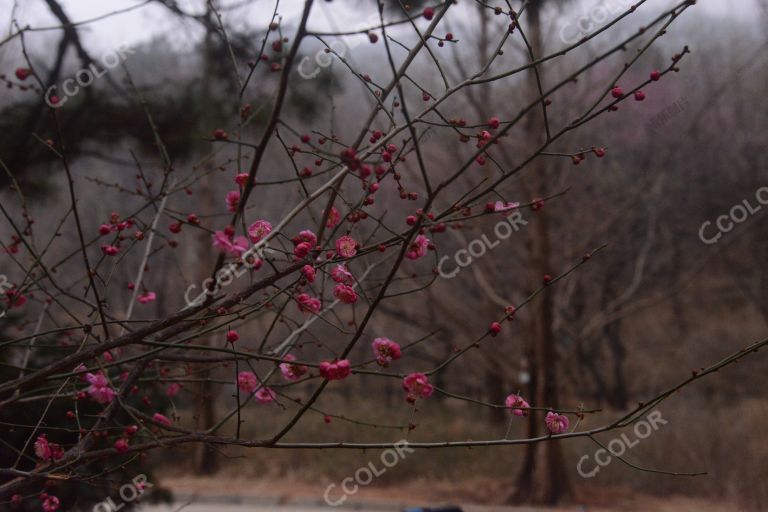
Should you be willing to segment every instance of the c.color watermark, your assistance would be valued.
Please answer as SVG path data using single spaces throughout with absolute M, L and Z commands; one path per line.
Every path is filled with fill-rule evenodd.
M 300 62 L 297 69 L 300 76 L 305 79 L 313 79 L 320 73 L 322 68 L 325 68 L 331 65 L 333 58 L 329 53 L 328 49 L 324 48 L 315 53 L 314 60 L 317 66 L 312 70 L 308 71 L 304 68 L 310 60 L 310 56 L 304 56 Z M 339 40 L 335 40 L 328 44 L 329 48 L 342 58 L 350 51 L 361 44 L 365 41 L 364 34 L 345 35 Z M 374 13 L 364 21 L 359 23 L 352 31 L 359 31 L 380 24 L 380 18 L 378 13 Z
M 102 77 L 125 60 L 127 55 L 135 53 L 133 49 L 126 45 L 121 45 L 115 50 L 111 50 L 103 54 L 100 59 L 101 69 L 98 68 L 96 63 L 92 62 L 87 68 L 81 69 L 75 74 L 74 78 L 65 79 L 59 87 L 52 85 L 47 89 L 44 95 L 44 99 L 48 106 L 52 108 L 60 108 L 72 97 L 78 94 L 81 89 L 89 87 L 98 79 Z
M 128 483 L 120 487 L 119 492 L 119 504 L 111 496 L 98 503 L 92 508 L 92 512 L 115 512 L 124 508 L 126 504 L 130 503 L 136 500 L 145 492 L 147 487 L 153 486 L 144 474 L 141 474 L 136 476 Z
M 452 258 L 447 255 L 442 257 L 439 261 L 437 266 L 439 275 L 444 278 L 451 279 L 460 273 L 461 269 L 470 266 L 474 260 L 484 256 L 486 252 L 491 250 L 498 246 L 502 241 L 510 237 L 513 233 L 518 231 L 520 227 L 528 224 L 519 211 L 515 211 L 494 226 L 494 233 L 497 239 L 491 242 L 486 234 L 469 242 L 466 249 L 461 249 L 454 253 L 453 258 L 457 266 L 454 270 L 448 272 L 444 270 L 444 264 Z
M 6 275 L 0 273 L 0 296 L 6 293 L 7 290 L 13 288 L 13 284 L 9 281 Z M 0 318 L 2 318 L 6 315 L 7 311 L 0 311 Z
M 680 113 L 686 110 L 690 105 L 687 99 L 682 97 L 674 102 L 667 105 L 663 109 L 652 116 L 648 123 L 649 127 L 654 130 L 658 130 L 660 129 Z
M 254 268 L 258 269 L 263 262 L 265 253 L 275 252 L 268 247 L 259 247 L 258 250 L 254 244 L 239 258 L 238 262 L 231 262 L 219 269 L 216 273 L 214 278 L 207 278 L 202 281 L 201 286 L 202 290 L 194 299 L 190 299 L 190 293 L 198 286 L 191 284 L 186 290 L 184 296 L 187 308 L 202 304 L 204 302 L 206 295 L 213 295 L 219 292 L 222 287 L 229 286 L 235 279 L 240 277 L 249 270 Z
M 331 493 L 338 486 L 332 483 L 326 489 L 323 496 L 326 504 L 333 507 L 342 505 L 346 501 L 349 496 L 356 494 L 359 490 L 360 486 L 367 486 L 373 481 L 374 477 L 379 477 L 385 473 L 388 469 L 393 467 L 406 457 L 405 453 L 412 453 L 416 451 L 409 447 L 407 440 L 400 440 L 394 444 L 394 448 L 390 448 L 383 451 L 380 457 L 380 462 L 383 467 L 377 467 L 373 461 L 369 462 L 367 466 L 360 467 L 355 472 L 353 477 L 348 477 L 341 481 L 339 487 L 343 494 L 336 499 L 331 498 Z
M 608 21 L 610 17 L 624 11 L 632 5 L 633 0 L 603 0 L 583 14 L 574 22 L 568 21 L 562 25 L 559 31 L 559 35 L 562 42 L 569 45 L 576 43 L 582 38 L 590 34 L 598 25 Z
M 703 223 L 699 230 L 699 237 L 702 242 L 709 245 L 715 244 L 721 239 L 724 234 L 733 230 L 736 224 L 741 224 L 760 211 L 761 211 L 763 206 L 768 206 L 768 186 L 763 186 L 755 192 L 755 200 L 759 205 L 752 204 L 749 199 L 745 199 L 740 203 L 732 206 L 727 215 L 724 214 L 717 217 L 713 226 L 717 228 L 717 232 L 711 235 L 707 235 L 706 231 L 711 232 L 710 226 L 712 226 L 713 222 L 708 220 Z
M 585 462 L 590 459 L 590 455 L 583 455 L 579 460 L 576 467 L 580 476 L 584 478 L 591 478 L 595 477 L 602 467 L 609 465 L 614 457 L 621 457 L 627 450 L 631 449 L 639 444 L 641 440 L 645 439 L 658 429 L 660 425 L 666 425 L 668 422 L 662 418 L 660 411 L 652 411 L 642 420 L 635 422 L 633 430 L 635 438 L 631 439 L 623 432 L 620 437 L 612 439 L 607 445 L 607 449 L 601 448 L 596 451 L 593 455 L 594 460 L 597 465 L 590 471 L 585 471 L 583 467 Z

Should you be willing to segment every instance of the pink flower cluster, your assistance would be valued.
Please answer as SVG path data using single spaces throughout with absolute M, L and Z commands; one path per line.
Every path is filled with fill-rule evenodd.
M 157 299 L 156 298 L 156 293 L 151 291 L 148 291 L 137 297 L 137 301 L 141 304 L 146 304 L 152 302 Z
M 59 509 L 60 505 L 60 500 L 55 496 L 44 493 L 40 495 L 40 499 L 43 500 L 42 508 L 44 512 L 54 512 Z
M 357 253 L 357 242 L 351 236 L 345 235 L 337 239 L 335 243 L 336 251 L 339 256 L 343 258 L 349 258 L 354 257 Z
M 420 398 L 425 399 L 431 396 L 434 391 L 434 387 L 429 383 L 426 375 L 422 373 L 411 373 L 403 379 L 402 386 L 406 393 L 406 400 L 410 403 L 415 403 L 416 399 Z
M 358 298 L 357 294 L 353 288 L 345 284 L 339 284 L 333 288 L 333 294 L 337 299 L 346 304 L 352 304 L 357 302 Z
M 416 236 L 405 255 L 406 258 L 413 260 L 426 256 L 430 241 L 426 236 L 420 234 Z
M 216 231 L 213 236 L 213 245 L 218 251 L 233 257 L 240 257 L 245 252 L 246 252 L 249 246 L 248 240 L 243 236 L 232 237 L 234 236 L 224 231 Z
M 247 395 L 253 395 L 256 402 L 262 404 L 271 403 L 276 397 L 274 391 L 264 386 L 261 386 L 256 375 L 250 371 L 241 371 L 238 375 L 237 382 L 238 388 Z
M 296 299 L 299 310 L 303 312 L 308 312 L 315 313 L 319 312 L 321 308 L 321 304 L 320 300 L 305 293 L 302 293 L 298 295 L 297 294 Z
M 350 362 L 345 359 L 331 362 L 323 361 L 319 366 L 319 372 L 321 376 L 327 380 L 343 380 L 351 374 Z
M 257 403 L 262 404 L 266 404 L 271 402 L 275 400 L 276 396 L 273 390 L 267 387 L 260 387 L 254 394 L 254 398 Z
M 561 434 L 568 430 L 570 423 L 567 416 L 550 410 L 545 417 L 545 424 L 548 430 L 552 434 Z M 506 407 L 510 409 L 512 414 L 519 417 L 528 416 L 530 409 L 529 403 L 523 398 L 516 394 L 511 394 L 506 397 L 505 403 Z
M 241 196 L 240 192 L 236 190 L 227 193 L 226 198 L 226 202 L 228 211 L 234 213 L 237 211 Z
M 315 268 L 311 265 L 307 264 L 302 267 L 302 274 L 308 283 L 313 283 L 316 278 L 316 272 Z
M 337 283 L 350 285 L 354 283 L 355 281 L 354 277 L 346 265 L 342 264 L 338 264 L 332 269 L 330 274 L 333 281 L 337 282 Z
M 172 426 L 172 422 L 169 418 L 164 415 L 160 413 L 155 413 L 152 417 L 153 421 L 162 425 L 166 427 L 168 427 Z
M 17 291 L 19 290 L 11 289 L 5 292 L 6 297 L 5 300 L 8 305 L 9 309 L 18 308 L 22 307 L 27 301 L 27 298 L 22 294 Z
M 265 237 L 271 233 L 272 229 L 272 224 L 265 220 L 258 220 L 251 224 L 248 228 L 248 234 L 252 242 L 256 243 L 260 241 Z
M 516 209 L 520 206 L 520 202 L 510 202 L 496 201 L 493 208 L 493 211 L 498 212 L 502 212 L 507 211 L 512 209 Z
M 327 220 L 326 225 L 328 228 L 332 228 L 336 226 L 340 222 L 341 216 L 339 211 L 336 207 L 332 207 Z
M 372 343 L 372 348 L 378 364 L 383 367 L 387 367 L 391 362 L 391 361 L 400 359 L 401 355 L 401 350 L 399 345 L 393 341 L 384 337 L 376 338 Z
M 292 240 L 294 244 L 294 256 L 298 259 L 302 259 L 309 255 L 309 254 L 315 247 L 317 243 L 317 237 L 312 230 L 302 230 L 297 237 Z
M 545 423 L 550 433 L 555 434 L 559 434 L 567 431 L 569 427 L 569 420 L 567 416 L 558 413 L 553 411 L 549 411 L 545 418 Z
M 294 382 L 298 380 L 308 372 L 307 366 L 292 362 L 297 359 L 291 354 L 286 354 L 283 359 L 287 362 L 284 362 L 279 365 L 282 374 L 288 381 Z
M 107 379 L 103 372 L 100 371 L 96 374 L 90 373 L 86 373 L 84 378 L 90 385 L 86 391 L 93 400 L 100 404 L 105 404 L 109 403 L 114 399 L 115 391 L 111 388 Z
M 258 386 L 258 380 L 256 376 L 253 372 L 247 371 L 241 371 L 238 375 L 237 383 L 239 388 L 243 393 L 247 394 L 251 394 L 255 392 Z
M 50 443 L 47 439 L 46 434 L 40 434 L 36 440 L 34 446 L 36 456 L 43 461 L 47 462 L 59 460 L 63 457 L 64 453 L 63 448 L 59 445 L 55 443 Z
M 172 398 L 178 394 L 178 393 L 181 389 L 181 385 L 177 383 L 174 382 L 167 386 L 166 391 L 166 395 L 170 398 Z
M 529 403 L 520 396 L 516 394 L 512 394 L 507 396 L 505 402 L 506 407 L 510 409 L 512 414 L 519 417 L 528 415 L 530 406 Z

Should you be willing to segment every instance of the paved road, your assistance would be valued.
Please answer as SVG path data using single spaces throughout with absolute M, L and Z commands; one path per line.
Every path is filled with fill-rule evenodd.
M 139 508 L 140 512 L 272 512 L 276 511 L 283 512 L 316 512 L 323 511 L 350 512 L 356 511 L 375 512 L 400 512 L 404 507 L 392 505 L 351 504 L 341 507 L 332 507 L 320 504 L 302 504 L 252 503 L 224 503 L 212 501 L 207 501 L 190 502 L 190 500 L 179 500 L 173 505 L 149 505 Z M 540 512 L 545 509 L 522 507 L 464 506 L 464 512 Z M 578 512 L 584 510 L 577 507 L 557 509 L 559 512 Z
M 194 504 L 183 506 L 183 502 L 172 506 L 157 506 L 141 507 L 140 512 L 247 512 L 271 512 L 275 511 L 286 512 L 317 512 L 323 510 L 334 510 L 330 507 L 294 506 L 264 505 L 250 505 L 216 504 L 212 503 Z M 358 510 L 366 510 L 366 512 L 393 512 L 393 509 L 374 509 L 367 508 Z M 356 509 L 343 509 L 335 508 L 340 512 L 347 512 Z

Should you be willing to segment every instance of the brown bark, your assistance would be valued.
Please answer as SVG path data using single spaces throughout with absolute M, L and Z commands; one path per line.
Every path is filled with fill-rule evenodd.
M 514 490 L 509 499 L 511 503 L 526 502 L 540 504 L 554 504 L 564 501 L 572 495 L 572 490 L 568 477 L 560 440 L 526 445 L 522 465 L 516 479 Z M 546 406 L 555 409 L 559 406 L 558 369 L 556 342 L 553 330 L 554 305 L 551 290 L 546 290 L 532 305 L 532 334 L 528 354 L 531 367 L 531 377 L 527 391 L 534 407 Z M 540 286 L 544 275 L 555 273 L 550 261 L 551 247 L 551 236 L 546 206 L 532 222 L 529 282 L 532 290 Z M 529 3 L 526 19 L 526 33 L 535 57 L 543 52 L 540 17 L 541 0 Z M 532 193 L 542 196 L 547 192 L 548 172 L 541 159 L 535 159 L 526 172 Z M 528 119 L 529 148 L 539 147 L 546 134 L 543 116 L 540 109 Z M 527 425 L 527 435 L 532 438 L 540 434 L 543 429 L 543 412 L 536 412 L 529 415 Z M 529 96 L 533 98 L 540 96 L 535 72 L 532 68 L 528 74 Z
M 210 368 L 205 368 L 200 375 L 201 381 L 197 388 L 198 397 L 195 407 L 195 415 L 197 430 L 206 430 L 212 427 L 215 423 L 214 399 L 212 386 L 209 381 L 212 376 Z M 209 445 L 201 444 L 196 447 L 194 459 L 194 471 L 198 474 L 215 474 L 220 467 L 218 453 Z M 210 256 L 210 238 L 206 231 L 202 231 L 196 242 L 199 248 L 194 257 L 199 260 L 198 283 L 208 276 L 209 269 L 214 265 L 214 261 Z M 206 211 L 213 211 L 215 207 L 215 183 L 210 172 L 206 172 L 199 194 L 200 200 L 206 204 Z M 212 71 L 216 65 L 213 47 L 214 43 L 213 33 L 209 29 L 205 42 L 206 67 Z M 208 78 L 204 84 L 208 94 L 212 92 L 213 85 L 210 79 L 215 73 L 209 72 L 204 75 Z M 207 338 L 199 342 L 204 345 L 209 345 L 211 340 Z M 208 15 L 211 16 L 210 5 Z

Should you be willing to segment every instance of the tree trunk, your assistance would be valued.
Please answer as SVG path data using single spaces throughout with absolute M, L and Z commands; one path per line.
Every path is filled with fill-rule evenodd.
M 509 499 L 510 503 L 525 502 L 550 505 L 563 501 L 573 494 L 568 478 L 560 440 L 540 443 L 526 445 L 523 464 L 517 477 L 514 490 Z M 529 357 L 531 364 L 531 379 L 529 385 L 529 396 L 534 407 L 551 407 L 555 410 L 559 405 L 558 372 L 557 351 L 553 329 L 554 305 L 552 298 L 552 290 L 547 290 L 530 306 L 533 317 L 532 338 Z M 533 221 L 530 232 L 532 244 L 530 266 L 530 285 L 532 290 L 541 285 L 544 274 L 554 273 L 550 260 L 550 228 L 547 220 L 548 214 L 546 205 Z M 527 14 L 527 35 L 535 56 L 542 53 L 542 43 L 540 17 L 541 0 L 529 3 Z M 533 160 L 526 173 L 534 193 L 543 196 L 547 191 L 548 175 L 542 159 Z M 529 116 L 529 146 L 532 150 L 540 145 L 545 133 L 543 117 L 538 109 Z M 543 413 L 533 412 L 528 416 L 527 431 L 528 437 L 536 437 L 543 426 Z M 537 98 L 539 94 L 535 73 L 532 68 L 528 73 L 529 98 Z
M 626 358 L 627 351 L 621 338 L 621 321 L 618 320 L 606 326 L 605 331 L 608 337 L 608 345 L 610 350 L 613 370 L 613 380 L 610 400 L 611 406 L 618 410 L 624 410 L 627 408 L 628 396 L 626 381 L 624 377 L 623 365 Z
M 209 380 L 213 377 L 209 367 L 205 367 L 199 375 L 201 381 L 197 388 L 198 397 L 195 408 L 196 429 L 205 431 L 215 425 L 215 413 L 214 408 L 215 398 L 212 394 L 212 386 Z M 219 468 L 219 460 L 218 453 L 208 444 L 199 444 L 196 448 L 194 460 L 194 469 L 197 474 L 203 474 L 207 475 L 216 473 Z M 211 255 L 211 244 L 210 237 L 207 232 L 202 230 L 196 241 L 200 249 L 192 256 L 199 261 L 197 283 L 201 283 L 209 274 L 215 263 Z M 215 211 L 215 183 L 212 173 L 206 172 L 197 195 L 205 205 L 205 211 Z M 207 78 L 203 84 L 207 91 L 211 92 L 212 85 L 210 77 L 214 76 L 215 56 L 213 52 L 214 38 L 209 30 L 205 40 L 205 64 L 209 72 L 205 74 Z M 212 339 L 206 338 L 198 342 L 202 345 L 210 345 Z M 203 290 L 194 290 L 198 293 Z

